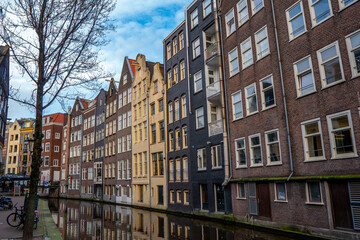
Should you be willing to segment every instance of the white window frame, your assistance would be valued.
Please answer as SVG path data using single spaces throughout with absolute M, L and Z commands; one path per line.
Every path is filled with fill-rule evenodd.
M 241 90 L 238 91 L 233 93 L 232 96 L 232 108 L 233 121 L 243 118 L 244 113 L 243 110 L 242 95 Z M 236 108 L 235 106 L 236 104 L 240 104 L 241 108 L 241 115 L 240 117 L 236 117 Z M 234 98 L 236 94 L 240 94 L 240 100 L 236 102 L 235 102 Z
M 287 182 L 274 182 L 274 192 L 275 196 L 274 198 L 274 202 L 284 202 L 284 203 L 288 202 L 287 190 L 286 183 Z M 279 184 L 284 184 L 285 198 L 286 199 L 279 199 L 278 196 L 278 189 L 277 185 Z
M 249 14 L 247 0 L 240 0 L 237 4 L 237 9 L 238 23 L 238 27 L 239 27 L 249 20 Z M 240 21 L 244 19 L 240 18 L 241 17 L 240 12 L 241 12 L 245 11 L 247 12 L 246 19 L 243 20 L 245 21 Z M 240 10 L 240 4 L 242 3 L 245 2 L 245 6 L 243 6 Z
M 205 127 L 205 118 L 204 107 L 200 107 L 199 109 L 198 107 L 195 111 L 196 119 L 196 129 L 201 129 Z M 203 126 L 199 126 L 199 120 L 202 115 L 203 121 Z M 203 113 L 203 114 L 199 116 L 198 113 L 198 112 L 201 108 L 202 109 Z
M 264 2 L 265 1 L 261 0 L 262 4 L 262 7 L 258 9 L 254 9 L 258 6 L 254 6 L 254 1 L 256 0 L 251 0 L 251 5 L 252 15 L 254 15 L 258 12 L 263 8 L 264 8 Z M 258 5 L 260 5 L 259 3 Z
M 355 0 L 350 3 L 347 5 L 344 4 L 345 1 L 343 0 L 338 0 L 339 2 L 339 7 L 340 11 L 350 6 L 358 1 L 359 0 Z
M 212 169 L 221 169 L 222 167 L 222 160 L 221 145 L 216 145 L 211 147 L 211 155 Z M 215 157 L 214 155 L 215 153 Z M 219 159 L 218 157 L 219 155 Z
M 304 13 L 303 5 L 301 0 L 299 0 L 286 10 L 286 14 L 288 30 L 289 41 L 291 41 L 297 38 L 307 32 L 306 24 L 305 20 Z M 304 24 L 304 31 L 295 37 L 294 38 L 294 34 L 293 36 L 294 31 L 292 28 L 292 26 L 291 21 L 300 16 L 301 15 L 302 15 L 302 19 Z M 301 12 L 296 15 L 290 19 L 290 17 L 289 13 L 292 9 L 296 7 L 298 5 L 300 5 Z
M 267 25 L 266 25 L 260 29 L 256 32 L 255 31 L 254 37 L 255 35 L 256 51 L 257 61 L 261 60 L 261 59 L 266 57 L 266 56 L 270 55 L 270 46 L 268 34 L 267 29 Z M 264 41 L 267 41 L 268 48 L 267 49 L 268 52 L 263 55 L 260 56 L 261 52 L 259 52 L 259 43 Z M 266 35 L 267 36 L 261 39 L 258 39 L 258 34 L 265 29 Z
M 265 110 L 276 106 L 276 100 L 274 84 L 273 77 L 272 75 L 269 75 L 264 78 L 260 80 L 259 79 L 261 93 L 262 109 L 263 110 Z M 274 104 L 271 105 L 266 107 L 265 96 L 265 91 L 267 91 L 271 89 L 272 88 L 274 99 Z M 272 83 L 271 87 L 263 88 L 263 81 L 269 79 L 269 78 L 271 79 L 271 83 Z
M 57 145 L 55 145 L 54 148 L 54 152 L 59 152 L 60 151 L 60 147 Z
M 245 200 L 246 198 L 246 190 L 245 183 L 236 183 L 236 199 L 241 200 Z M 244 196 L 241 196 L 240 193 L 240 185 L 242 185 L 244 190 Z
M 206 161 L 206 148 L 199 148 L 201 149 L 197 149 L 197 163 L 198 171 L 201 171 L 206 170 L 207 167 L 206 164 L 207 166 Z M 201 164 L 201 166 L 199 166 L 199 157 L 200 155 L 198 154 L 201 154 L 202 159 Z M 205 155 L 205 159 L 204 158 Z M 204 153 L 205 151 L 205 154 Z
M 280 136 L 278 128 L 273 130 L 267 131 L 263 134 L 265 134 L 266 154 L 267 160 L 267 165 L 282 165 L 281 147 L 280 140 Z M 279 161 L 275 162 L 271 162 L 270 149 L 270 145 L 272 144 L 276 144 L 276 143 L 278 144 L 279 152 Z M 277 135 L 277 141 L 269 142 L 267 135 L 272 133 L 276 133 Z
M 247 168 L 247 161 L 246 144 L 246 138 L 244 137 L 240 138 L 238 138 L 234 140 L 235 148 L 235 152 L 236 166 L 237 170 L 239 168 Z M 244 165 L 240 165 L 239 162 L 238 150 L 243 150 L 245 154 L 245 163 Z M 238 147 L 237 142 L 243 140 L 244 142 L 244 147 L 240 149 Z
M 323 89 L 340 83 L 345 81 L 343 67 L 340 53 L 338 41 L 336 41 L 328 45 L 317 51 L 317 55 L 319 67 L 320 74 L 322 87 Z M 323 65 L 324 64 L 333 60 L 337 58 L 336 57 L 339 59 L 339 63 L 341 70 L 342 79 L 341 79 L 329 84 L 326 83 L 326 80 Z M 326 62 L 322 62 L 321 59 L 321 53 L 326 50 L 332 47 L 335 46 L 337 56 L 327 60 Z
M 240 44 L 241 54 L 241 65 L 243 70 L 248 67 L 252 65 L 254 61 L 253 58 L 252 46 L 251 37 L 249 37 L 249 38 L 245 40 Z M 244 56 L 249 50 L 251 53 L 251 62 L 249 58 L 249 60 L 245 61 L 245 57 Z M 244 45 L 248 42 L 250 43 L 250 48 L 244 49 Z
M 310 195 L 309 186 L 309 182 L 306 182 L 306 188 L 305 186 L 306 190 L 306 204 L 315 205 L 324 205 L 323 200 L 324 200 L 323 198 L 321 182 L 319 181 L 312 181 L 312 183 L 317 182 L 319 184 L 320 196 L 321 200 L 320 202 L 312 201 L 311 202 Z
M 340 159 L 345 158 L 358 157 L 354 132 L 350 110 L 346 110 L 348 111 L 345 111 L 329 115 L 326 116 L 327 120 L 330 141 L 331 151 L 331 159 Z M 335 148 L 336 146 L 334 136 L 332 133 L 334 131 L 346 130 L 344 129 L 349 129 L 352 137 L 353 151 L 353 153 L 349 153 L 343 154 L 340 155 L 336 153 Z M 336 129 L 337 130 L 333 130 L 331 119 L 336 118 L 343 116 L 347 116 L 349 125 L 349 127 Z
M 351 40 L 350 38 L 354 36 L 359 34 L 360 36 L 360 29 L 359 29 L 354 32 L 346 36 L 345 35 L 346 41 L 348 52 L 350 63 L 352 75 L 352 78 L 355 78 L 360 76 L 360 70 L 358 73 L 356 67 L 356 63 L 353 51 L 360 50 L 360 45 L 354 48 L 353 46 L 352 48 Z M 343 2 L 343 0 L 339 0 L 342 2 Z
M 193 59 L 194 59 L 200 56 L 201 54 L 201 47 L 200 38 L 196 38 L 192 43 Z
M 55 139 L 60 139 L 60 133 L 55 133 Z
M 263 158 L 261 142 L 261 136 L 259 132 L 258 134 L 254 134 L 249 136 L 248 138 L 249 142 L 250 158 L 250 167 L 254 167 L 263 166 L 264 161 Z M 254 163 L 254 159 L 252 148 L 257 147 L 260 146 L 261 159 L 261 163 Z M 258 137 L 259 139 L 259 145 L 253 146 L 252 147 L 251 139 L 254 137 Z
M 226 35 L 227 37 L 229 36 L 236 31 L 236 23 L 235 19 L 234 8 L 233 8 L 227 12 L 225 16 L 226 31 Z M 231 16 L 232 14 L 232 18 Z M 232 26 L 233 24 L 233 28 Z
M 231 50 L 228 54 L 229 67 L 229 71 L 230 77 L 231 77 L 238 73 L 239 71 L 239 67 L 238 54 L 237 47 L 235 47 L 235 48 Z M 232 63 L 235 62 L 237 66 L 238 67 L 232 68 Z M 234 53 L 236 53 L 234 58 L 232 58 L 230 57 L 232 53 L 236 52 Z
M 246 87 L 245 88 L 245 92 L 246 106 L 246 110 L 247 116 L 252 115 L 258 113 L 259 109 L 258 105 L 258 101 L 256 87 L 256 83 L 254 83 Z M 251 97 L 253 97 L 253 95 L 249 96 L 248 97 L 247 89 L 253 86 L 254 86 L 255 92 L 256 104 L 257 110 L 250 113 L 249 108 L 249 103 L 248 99 Z
M 294 73 L 295 82 L 296 86 L 297 93 L 297 97 L 300 97 L 308 95 L 317 91 L 315 81 L 313 68 L 312 64 L 312 60 L 310 55 L 307 56 L 293 63 Z M 309 73 L 310 72 L 311 72 L 313 83 L 313 90 L 310 91 L 305 93 L 302 93 L 302 89 L 299 82 L 301 77 Z M 309 66 L 310 68 L 305 70 L 301 72 L 298 72 L 298 70 L 297 65 L 302 62 L 306 60 L 306 58 L 309 62 Z
M 308 4 L 311 18 L 312 25 L 312 29 L 313 28 L 318 25 L 322 23 L 333 16 L 332 8 L 331 4 L 331 0 L 318 0 L 314 3 L 312 3 L 312 0 L 308 0 Z M 327 18 L 325 18 L 319 22 L 316 22 L 314 8 L 312 7 L 321 1 L 327 1 L 329 5 L 330 14 L 329 15 Z
M 200 71 L 194 74 L 194 93 L 196 93 L 202 90 L 203 89 L 202 78 L 202 71 Z M 201 85 L 201 88 L 200 86 L 198 90 L 197 86 L 197 82 L 200 81 Z M 200 78 L 196 78 L 199 76 L 200 76 Z
M 302 136 L 303 140 L 304 152 L 304 161 L 307 162 L 323 160 L 327 159 L 325 157 L 324 144 L 322 131 L 320 118 L 315 118 L 317 119 L 312 119 L 301 123 Z M 314 157 L 310 157 L 309 155 L 309 151 L 307 137 L 316 136 L 316 135 L 320 135 L 321 144 L 323 156 Z M 319 131 L 318 133 L 308 134 L 306 134 L 306 125 L 313 124 L 313 123 L 317 123 Z
M 196 8 L 193 12 L 192 11 L 190 15 L 191 21 L 191 29 L 192 29 L 198 25 L 199 19 L 198 13 L 198 9 Z
M 204 0 L 202 4 L 203 6 L 203 18 L 205 18 L 209 15 L 211 14 L 212 10 L 212 0 Z M 206 13 L 206 11 L 210 6 L 210 12 Z

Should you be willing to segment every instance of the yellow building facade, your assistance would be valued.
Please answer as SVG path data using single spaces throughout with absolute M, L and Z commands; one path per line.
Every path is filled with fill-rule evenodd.
M 9 173 L 18 174 L 19 172 L 18 166 L 19 164 L 19 158 L 20 136 L 20 132 L 21 126 L 17 120 L 15 120 L 15 122 L 11 125 L 9 129 L 8 142 L 7 155 L 6 164 L 6 168 L 5 173 Z
M 33 143 L 28 139 L 32 139 L 34 132 L 34 122 L 29 120 L 25 120 L 20 130 L 20 144 L 19 159 L 19 163 L 18 172 L 23 174 L 30 175 L 31 171 L 31 157 L 32 145 Z

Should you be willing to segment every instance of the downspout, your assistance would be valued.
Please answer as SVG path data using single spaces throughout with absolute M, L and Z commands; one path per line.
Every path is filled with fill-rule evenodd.
M 217 39 L 219 40 L 218 47 L 219 74 L 220 88 L 222 99 L 221 103 L 222 111 L 222 115 L 224 130 L 223 134 L 224 154 L 224 164 L 225 172 L 224 181 L 222 184 L 223 188 L 227 186 L 232 176 L 231 169 L 231 157 L 229 145 L 230 140 L 229 139 L 228 118 L 226 112 L 227 106 L 226 89 L 226 85 L 224 67 L 223 51 L 221 29 L 221 15 L 220 11 L 218 7 L 217 1 L 214 1 L 215 5 L 215 23 Z
M 287 109 L 285 92 L 283 75 L 282 73 L 282 69 L 281 58 L 279 48 L 279 44 L 278 40 L 276 22 L 274 8 L 273 0 L 271 0 L 272 11 L 274 28 L 274 32 L 275 36 L 277 53 L 278 59 L 279 68 L 281 83 L 282 90 L 282 94 L 284 106 L 285 119 L 286 125 L 287 139 L 289 150 L 290 171 L 290 173 L 287 179 L 288 182 L 294 173 L 293 164 L 292 154 L 290 137 L 289 126 L 288 116 Z
M 147 164 L 149 167 L 145 166 L 147 167 L 147 173 L 149 177 L 149 196 L 150 194 L 149 203 L 149 207 L 152 208 L 151 201 L 152 203 L 152 194 L 151 177 L 151 162 L 150 145 L 150 129 L 149 114 L 149 110 L 151 109 L 147 109 L 147 129 L 148 133 L 147 137 L 148 147 L 148 153 Z M 149 103 L 149 93 L 147 89 L 146 90 L 146 94 L 147 106 Z M 146 85 L 148 86 L 150 85 L 151 79 L 150 71 L 149 70 L 150 82 Z
M 166 174 L 165 182 L 166 186 L 166 191 L 168 192 L 169 189 L 167 188 L 169 187 L 168 182 L 168 174 L 167 176 L 168 171 L 167 166 L 168 168 L 167 145 L 167 126 L 166 121 L 167 123 L 166 114 L 167 112 L 165 106 L 167 106 L 167 104 L 164 104 L 163 108 L 163 112 L 164 130 L 164 140 L 163 138 L 164 144 L 164 149 L 163 160 L 165 165 L 164 167 L 165 171 L 164 175 Z M 167 99 L 166 98 L 167 94 L 166 93 L 166 84 L 164 80 L 163 82 L 163 88 L 162 93 L 163 99 L 163 103 L 166 103 Z M 167 209 L 167 205 L 168 199 L 166 199 L 166 207 Z M 165 195 L 166 196 L 168 195 L 163 193 L 163 197 L 163 199 Z M 165 200 L 164 202 L 164 207 L 165 205 Z M 165 68 L 165 63 L 164 66 Z M 164 156 L 165 154 L 165 158 Z
M 190 82 L 189 65 L 189 46 L 188 27 L 188 23 L 187 8 L 185 11 L 185 23 L 186 41 L 187 47 L 186 51 L 187 65 L 186 67 L 187 71 L 187 75 L 188 93 L 188 102 L 189 108 L 188 106 L 189 115 L 193 114 L 192 113 L 191 106 L 191 99 Z

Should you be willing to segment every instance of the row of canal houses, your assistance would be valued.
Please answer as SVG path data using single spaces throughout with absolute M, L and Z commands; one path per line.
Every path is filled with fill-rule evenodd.
M 97 199 L 146 207 L 191 212 L 232 213 L 243 220 L 250 219 L 263 224 L 275 222 L 280 225 L 293 224 L 336 234 L 338 229 L 360 230 L 360 182 L 358 149 L 360 138 L 359 100 L 360 53 L 359 1 L 294 1 L 232 0 L 226 1 L 196 0 L 185 9 L 185 20 L 163 41 L 164 64 L 149 62 L 141 53 L 134 60 L 125 57 L 120 79 L 110 81 L 107 91 L 101 90 L 94 100 L 77 99 L 70 111 L 63 130 L 60 195 L 68 197 Z

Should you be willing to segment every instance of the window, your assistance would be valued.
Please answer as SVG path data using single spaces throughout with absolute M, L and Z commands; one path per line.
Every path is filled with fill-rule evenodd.
M 203 18 L 204 18 L 210 14 L 212 12 L 211 5 L 212 0 L 204 0 L 203 3 Z
M 332 16 L 332 11 L 329 0 L 309 0 L 310 12 L 311 13 L 312 25 L 315 26 L 319 24 L 327 19 Z
M 192 42 L 193 52 L 193 59 L 198 58 L 196 57 L 200 56 L 201 52 L 200 54 L 200 39 L 198 38 Z
M 320 182 L 307 182 L 306 185 L 307 199 L 307 203 L 313 203 L 322 204 L 322 198 L 320 186 Z
M 251 37 L 249 37 L 249 38 L 240 44 L 241 50 L 242 63 L 242 67 L 243 69 L 253 64 L 253 56 L 252 52 Z
M 234 9 L 231 9 L 225 16 L 226 28 L 226 32 L 228 37 L 231 34 L 235 31 L 235 22 L 234 13 Z
M 275 183 L 275 201 L 287 201 L 286 186 L 286 184 L 284 183 Z
M 333 85 L 344 80 L 343 72 L 342 70 L 342 66 L 338 44 L 338 42 L 335 42 L 325 47 L 317 52 L 318 60 L 319 62 L 320 74 L 322 81 L 322 87 L 325 88 L 325 87 Z
M 49 158 L 47 155 L 44 160 L 44 166 L 49 166 Z
M 193 28 L 197 26 L 198 24 L 198 10 L 196 9 L 191 13 L 190 18 L 191 16 L 191 28 Z
M 357 154 L 351 117 L 350 111 L 346 111 L 334 114 L 327 116 L 327 121 L 329 130 L 332 158 L 338 158 L 353 157 L 357 156 Z
M 302 1 L 299 1 L 288 9 L 286 11 L 287 22 L 288 26 L 289 36 L 289 40 L 291 40 L 297 37 L 306 31 L 305 21 L 303 11 Z
M 183 49 L 185 45 L 184 44 L 184 34 L 182 31 L 179 35 L 179 50 L 182 50 Z
M 155 103 L 151 103 L 153 104 L 150 104 L 150 114 L 153 115 L 155 114 Z
M 59 146 L 54 146 L 54 152 L 59 152 Z
M 360 30 L 358 30 L 354 33 L 353 33 L 346 37 L 346 40 L 349 54 L 351 67 L 352 72 L 352 76 L 353 78 L 359 76 L 360 76 Z
M 248 0 L 240 0 L 237 4 L 238 20 L 238 25 L 240 26 L 246 22 L 249 18 L 248 12 L 247 1 Z
M 297 90 L 297 97 L 302 96 L 315 91 L 316 90 L 315 88 L 313 72 L 311 58 L 312 57 L 308 56 L 294 63 L 294 71 Z
M 187 108 L 186 95 L 183 95 L 181 98 L 181 112 L 182 118 L 188 117 L 187 116 Z
M 206 170 L 206 149 L 204 148 L 200 149 L 197 150 L 198 166 L 198 170 Z
M 194 79 L 194 93 L 198 92 L 202 90 L 202 72 L 200 71 L 196 73 L 195 72 Z
M 264 57 L 270 53 L 269 46 L 268 38 L 267 33 L 267 27 L 265 26 L 257 32 L 255 34 L 256 49 L 257 55 L 257 60 L 258 60 Z
M 246 98 L 246 103 L 247 115 L 249 115 L 258 111 L 257 104 L 256 87 L 255 83 L 245 88 Z
M 185 157 L 181 160 L 183 160 L 183 172 L 182 177 L 183 175 L 183 181 L 188 181 L 189 178 L 188 173 L 188 158 Z
M 179 110 L 180 112 L 179 105 L 179 99 L 176 99 L 174 102 L 174 113 L 175 113 L 174 117 L 174 121 L 178 121 L 180 117 L 180 113 Z
M 222 163 L 221 146 L 219 145 L 215 146 L 212 146 L 211 149 L 212 168 L 220 168 L 222 167 Z
M 236 139 L 235 142 L 236 160 L 236 168 L 246 167 L 247 166 L 246 157 L 245 142 L 245 138 L 239 138 L 241 139 Z
M 185 64 L 184 59 L 180 64 L 180 80 L 186 79 L 185 78 Z
M 162 112 L 164 108 L 163 99 L 160 99 L 158 102 L 159 112 Z
M 169 147 L 168 145 L 169 149 L 169 153 L 170 152 L 174 150 L 174 135 L 173 131 L 170 131 L 169 134 Z
M 272 130 L 274 131 L 265 132 L 266 146 L 266 150 L 268 162 L 267 161 L 268 165 L 279 163 L 281 163 L 280 145 L 279 136 L 279 131 L 277 130 Z
M 188 190 L 184 190 L 184 198 L 183 202 L 184 200 L 184 205 L 189 205 L 189 192 Z M 190 233 L 189 235 L 190 230 L 189 227 L 186 226 L 185 229 L 185 239 L 190 239 L 189 237 Z
M 169 162 L 169 179 L 170 181 L 174 181 L 175 180 L 174 169 L 174 162 L 175 161 L 171 160 Z
M 160 142 L 164 141 L 165 137 L 165 130 L 164 121 L 160 121 L 159 124 L 159 132 L 160 130 L 159 135 L 159 140 Z
M 180 129 L 176 128 L 178 129 L 175 129 L 175 150 L 180 150 L 180 145 L 181 147 L 180 143 L 181 139 L 180 136 L 181 138 L 180 133 Z
M 152 144 L 156 143 L 156 124 L 152 124 L 151 127 L 152 138 L 151 139 L 152 141 L 151 142 Z
M 230 76 L 232 76 L 239 72 L 238 56 L 237 47 L 231 51 L 228 55 L 229 61 L 229 66 Z
M 174 85 L 178 83 L 179 81 L 179 68 L 177 64 L 176 67 L 175 65 L 173 69 L 174 73 L 174 78 L 173 83 Z
M 50 150 L 50 143 L 46 143 L 45 146 L 45 152 L 49 152 Z M 17 146 L 15 144 L 15 150 Z M 16 150 L 13 151 L 16 152 Z
M 204 127 L 204 108 L 202 107 L 200 108 L 199 108 L 195 110 L 196 118 L 196 129 L 199 129 Z
M 171 57 L 171 46 L 170 42 L 167 46 L 167 59 L 168 61 Z
M 340 6 L 340 10 L 341 9 L 345 8 L 356 2 L 358 0 L 341 0 L 339 2 Z
M 233 109 L 232 107 L 233 113 L 233 120 L 235 120 L 239 119 L 243 117 L 242 101 L 241 96 L 241 91 L 239 91 L 237 92 L 232 94 L 232 101 Z
M 55 133 L 55 139 L 60 139 L 60 133 Z
M 168 115 L 169 113 L 168 120 L 169 124 L 173 122 L 174 121 L 173 116 L 174 116 L 173 113 L 173 105 L 171 101 L 168 105 L 169 112 Z
M 167 73 L 168 84 L 168 88 L 172 87 L 173 86 L 172 71 L 173 70 L 169 70 Z
M 263 110 L 273 106 L 275 105 L 275 98 L 274 93 L 273 80 L 272 76 L 269 76 L 261 80 L 260 81 L 262 102 L 262 106 Z
M 188 147 L 188 141 L 187 132 L 187 128 L 185 125 L 182 129 L 182 146 L 184 149 Z
M 178 51 L 178 39 L 176 38 L 174 38 L 172 42 L 173 46 L 173 55 L 175 55 Z
M 154 94 L 158 92 L 158 81 L 155 81 L 154 84 Z
M 252 13 L 253 15 L 263 8 L 264 6 L 263 0 L 251 0 Z
M 46 139 L 50 139 L 51 135 L 51 130 L 47 130 L 46 133 Z
M 181 181 L 181 164 L 180 159 L 176 159 L 176 173 L 175 171 L 176 179 L 175 177 L 176 181 Z
M 320 160 L 326 159 L 324 158 L 322 134 L 321 128 L 320 119 L 316 119 L 301 123 L 302 133 L 303 137 L 304 149 L 305 161 Z
M 256 135 L 249 136 L 250 151 L 251 165 L 252 166 L 261 165 L 262 167 L 262 162 L 261 145 L 261 141 L 260 134 L 254 134 Z
M 245 191 L 245 184 L 243 183 L 237 183 L 236 188 L 237 186 L 237 199 L 244 199 L 246 198 Z

